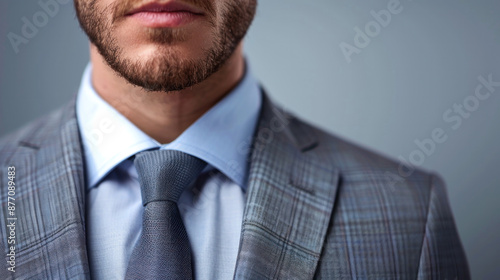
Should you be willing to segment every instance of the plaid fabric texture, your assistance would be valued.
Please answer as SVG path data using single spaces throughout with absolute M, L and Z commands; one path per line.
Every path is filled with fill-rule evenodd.
M 253 142 L 249 166 L 247 201 L 243 221 L 239 252 L 234 279 L 470 279 L 468 266 L 447 199 L 443 183 L 437 176 L 418 170 L 407 177 L 398 177 L 398 164 L 382 156 L 326 133 L 286 113 L 272 103 L 264 93 L 263 107 Z M 84 161 L 73 101 L 63 108 L 0 140 L 0 245 L 5 259 L 0 270 L 0 279 L 90 279 L 85 240 L 85 202 Z M 7 166 L 16 166 L 16 273 L 7 271 L 8 235 L 7 222 Z

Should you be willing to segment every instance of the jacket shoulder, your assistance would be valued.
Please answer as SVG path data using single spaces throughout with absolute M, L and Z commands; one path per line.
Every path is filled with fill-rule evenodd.
M 354 271 L 361 271 L 370 276 L 389 279 L 397 275 L 407 275 L 419 279 L 423 278 L 470 279 L 467 261 L 458 233 L 448 199 L 445 184 L 439 175 L 410 166 L 405 166 L 400 162 L 303 122 L 300 124 L 307 126 L 318 139 L 318 147 L 308 152 L 313 152 L 319 163 L 333 165 L 340 173 L 340 186 L 336 199 L 336 208 L 329 234 L 326 240 L 317 273 L 317 278 L 330 279 L 343 274 L 352 277 L 351 268 L 354 263 Z M 386 258 L 387 255 L 398 256 L 406 261 L 395 267 L 392 261 Z M 373 257 L 383 261 L 373 265 Z M 376 250 L 369 246 L 376 243 Z M 341 251 L 349 254 L 337 254 Z
M 316 159 L 323 164 L 327 164 L 339 170 L 345 176 L 356 178 L 361 178 L 369 176 L 377 180 L 402 181 L 424 181 L 428 186 L 433 177 L 440 177 L 433 173 L 397 160 L 381 153 L 334 134 L 302 120 L 298 118 L 294 118 L 295 125 L 302 126 L 301 132 L 307 129 L 317 140 L 317 147 L 311 151 Z

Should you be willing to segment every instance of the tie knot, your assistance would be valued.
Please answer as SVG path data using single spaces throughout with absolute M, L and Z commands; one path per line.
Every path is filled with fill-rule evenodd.
M 206 165 L 206 162 L 198 158 L 182 152 L 174 150 L 155 150 L 138 153 L 135 158 L 134 163 L 138 173 L 141 189 L 143 206 L 153 201 L 171 201 L 176 203 L 184 190 L 190 184 L 197 178 Z

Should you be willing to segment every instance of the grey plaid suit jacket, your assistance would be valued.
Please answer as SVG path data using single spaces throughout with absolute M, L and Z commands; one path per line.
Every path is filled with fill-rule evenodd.
M 326 133 L 284 112 L 272 103 L 264 93 L 264 102 L 251 153 L 247 200 L 234 279 L 469 279 L 468 266 L 447 200 L 443 183 L 438 177 L 418 170 L 407 178 L 396 178 L 398 167 L 397 163 Z M 0 140 L 0 224 L 0 245 L 5 260 L 0 267 L 0 279 L 90 279 L 86 247 L 85 220 L 84 161 L 73 101 L 65 107 Z M 16 166 L 16 273 L 7 271 L 8 233 L 7 226 L 7 166 Z

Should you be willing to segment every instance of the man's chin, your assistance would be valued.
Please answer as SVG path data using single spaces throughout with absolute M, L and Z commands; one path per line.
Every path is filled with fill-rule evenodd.
M 129 60 L 117 62 L 111 65 L 114 71 L 126 80 L 132 85 L 140 87 L 146 91 L 165 92 L 179 91 L 189 87 L 193 86 L 207 78 L 199 71 L 201 66 L 195 64 L 189 61 L 184 61 L 182 64 L 180 59 L 173 58 L 168 60 L 163 57 L 156 56 L 147 60 L 134 62 Z

